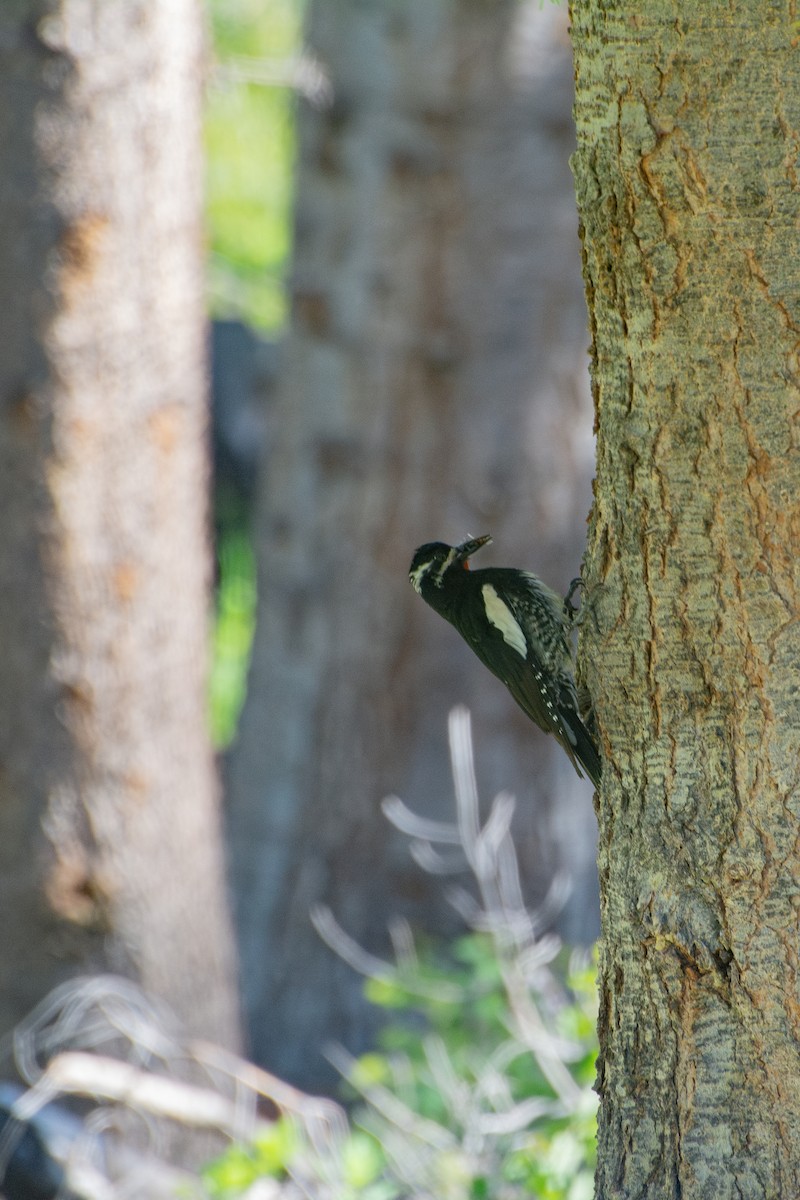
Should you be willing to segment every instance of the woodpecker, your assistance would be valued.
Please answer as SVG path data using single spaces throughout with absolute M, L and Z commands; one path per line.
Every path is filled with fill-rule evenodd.
M 596 788 L 600 785 L 601 761 L 593 738 L 580 714 L 569 639 L 573 616 L 573 608 L 532 573 L 506 568 L 469 569 L 469 557 L 492 540 L 489 534 L 452 546 L 439 542 L 428 543 L 415 550 L 409 572 L 410 583 L 423 599 L 455 627 L 487 668 L 506 685 L 516 702 L 541 729 L 556 736 L 580 776 L 584 770 Z

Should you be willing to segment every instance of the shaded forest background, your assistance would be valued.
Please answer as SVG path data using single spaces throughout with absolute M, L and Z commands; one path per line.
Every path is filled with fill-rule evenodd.
M 581 561 L 593 449 L 570 157 L 572 71 L 563 13 L 516 0 L 311 0 L 302 37 L 293 7 L 219 0 L 213 50 L 200 0 L 16 0 L 0 10 L 0 901 L 0 1031 L 6 1032 L 0 1123 L 57 1092 L 108 1099 L 85 1123 L 157 1114 L 185 1127 L 187 1112 L 249 1145 L 232 1149 L 208 1194 L 227 1199 L 268 1174 L 287 1198 L 395 1200 L 408 1195 L 589 1197 L 595 1059 L 586 982 L 553 969 L 561 943 L 594 937 L 597 895 L 589 789 L 407 584 L 409 553 L 422 540 L 493 533 L 492 562 L 529 566 L 563 590 Z M 603 922 L 598 1190 L 704 1195 L 712 1178 L 738 1194 L 773 1194 L 800 1169 L 786 1114 L 797 1088 L 796 634 L 796 436 L 797 30 L 790 4 L 728 6 L 724 21 L 688 6 L 681 17 L 574 0 L 578 154 L 573 155 L 591 325 L 599 456 L 587 583 L 596 598 L 581 647 L 605 752 L 599 808 Z M 361 1099 L 349 1111 L 291 1088 L 333 1089 L 336 1067 Z M 468 710 L 450 713 L 451 784 L 444 716 L 459 699 L 472 709 L 481 797 L 473 784 Z M 209 101 L 210 220 L 203 207 L 203 93 Z M 131 1146 L 123 1129 L 121 1183 L 130 1197 Z M 377 1006 L 397 1015 L 378 1033 Z
M 6 152 L 0 281 L 10 321 L 5 328 L 0 646 L 7 668 L 0 696 L 6 922 L 2 1019 L 8 1029 L 54 984 L 81 971 L 120 970 L 162 995 L 196 1031 L 238 1045 L 233 937 L 224 910 L 220 814 L 224 825 L 247 1045 L 256 1060 L 303 1086 L 332 1086 L 322 1047 L 335 1040 L 355 1054 L 370 1046 L 377 1022 L 357 976 L 318 938 L 308 912 L 325 904 L 359 945 L 381 954 L 397 917 L 429 937 L 458 933 L 463 923 L 382 816 L 380 800 L 395 792 L 425 818 L 451 819 L 453 806 L 446 733 L 447 710 L 464 701 L 473 713 L 481 794 L 509 790 L 519 798 L 514 829 L 528 903 L 538 905 L 562 882 L 551 920 L 571 943 L 590 943 L 598 930 L 591 790 L 408 588 L 407 565 L 417 543 L 492 532 L 494 563 L 530 567 L 562 591 L 580 568 L 593 453 L 586 352 L 588 337 L 570 167 L 572 70 L 564 11 L 537 3 L 340 5 L 215 0 L 208 13 L 214 36 L 204 46 L 194 0 L 163 13 L 145 3 L 106 9 L 92 28 L 34 1 L 4 15 Z M 211 422 L 204 407 L 199 229 L 199 82 L 205 81 Z M 209 709 L 222 780 L 217 779 L 206 732 L 204 578 L 215 582 Z M 215 568 L 205 543 L 204 441 L 213 440 Z
M 572 72 L 564 9 L 534 5 L 460 6 L 310 6 L 302 70 L 307 92 L 233 86 L 229 77 L 264 50 L 264 29 L 219 18 L 222 54 L 209 124 L 213 311 L 244 320 L 261 335 L 239 367 L 257 395 L 262 369 L 275 364 L 274 389 L 264 409 L 265 446 L 252 511 L 260 593 L 250 695 L 226 765 L 229 823 L 246 1007 L 256 1057 L 290 1078 L 324 1084 L 310 1064 L 331 1038 L 364 1050 L 373 1034 L 357 980 L 321 943 L 306 914 L 315 903 L 329 904 L 351 936 L 374 951 L 385 949 L 388 926 L 401 915 L 428 933 L 453 933 L 459 926 L 439 887 L 415 868 L 378 809 L 381 796 L 398 791 L 418 813 L 444 820 L 453 813 L 444 718 L 453 701 L 466 701 L 475 715 L 479 773 L 485 796 L 506 788 L 519 797 L 516 838 L 531 903 L 541 902 L 559 872 L 571 888 L 554 921 L 568 941 L 590 943 L 598 928 L 590 789 L 419 604 L 405 584 L 408 553 L 422 541 L 490 530 L 495 535 L 494 562 L 530 567 L 564 590 L 580 566 L 593 457 L 586 351 L 588 335 L 570 171 Z M 251 182 L 253 138 L 294 158 L 293 115 L 298 118 L 295 210 L 289 223 L 286 180 Z M 234 526 L 229 554 L 233 594 L 252 595 L 248 558 Z M 230 380 L 224 349 L 242 329 L 217 324 L 215 382 Z M 253 198 L 273 197 L 273 211 L 256 217 Z M 225 622 L 233 606 L 223 578 L 220 609 Z M 225 193 L 238 171 L 245 175 L 234 195 Z M 282 37 L 297 16 L 288 6 Z

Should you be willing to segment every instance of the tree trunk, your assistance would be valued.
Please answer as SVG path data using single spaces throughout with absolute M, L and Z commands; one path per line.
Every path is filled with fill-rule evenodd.
M 474 711 L 483 792 L 511 789 L 520 797 L 520 841 L 532 899 L 540 896 L 555 864 L 571 866 L 577 892 L 570 932 L 592 936 L 596 880 L 589 794 L 555 744 L 541 736 L 453 632 L 420 602 L 406 580 L 411 554 L 420 542 L 492 531 L 497 538 L 485 561 L 531 567 L 563 589 L 579 568 L 593 456 L 585 353 L 586 325 L 571 177 L 571 65 L 563 13 L 532 3 L 365 3 L 312 4 L 309 42 L 330 69 L 336 98 L 329 111 L 302 110 L 293 319 L 273 423 L 274 438 L 258 520 L 261 596 L 249 695 L 231 771 L 231 835 L 247 1004 L 254 1054 L 273 1069 L 305 1084 L 323 1085 L 321 1046 L 337 1038 L 357 1052 L 371 1034 L 358 978 L 323 946 L 307 920 L 310 905 L 324 899 L 354 938 L 381 950 L 390 918 L 402 914 L 429 929 L 453 928 L 440 879 L 431 881 L 410 861 L 404 839 L 393 840 L 378 805 L 387 792 L 399 792 L 416 810 L 441 819 L 454 818 L 445 733 L 448 708 L 465 700 Z
M 55 983 L 80 970 L 124 971 L 169 1002 L 193 1032 L 236 1041 L 235 967 L 226 915 L 213 762 L 205 730 L 208 561 L 205 524 L 204 292 L 200 216 L 199 104 L 201 21 L 195 0 L 27 1 L 0 16 L 0 309 L 0 507 L 4 534 L 0 565 L 0 845 L 0 1029 L 8 1029 Z
M 605 767 L 599 814 L 603 933 L 598 1197 L 770 1198 L 800 1195 L 800 977 L 797 964 L 800 845 L 798 841 L 800 730 L 798 579 L 800 457 L 797 450 L 800 205 L 796 174 L 800 127 L 800 72 L 793 5 L 735 2 L 722 6 L 573 0 L 578 148 L 575 167 L 593 331 L 594 385 L 598 419 L 598 471 L 590 546 L 595 620 L 585 622 L 586 668 L 604 737 Z

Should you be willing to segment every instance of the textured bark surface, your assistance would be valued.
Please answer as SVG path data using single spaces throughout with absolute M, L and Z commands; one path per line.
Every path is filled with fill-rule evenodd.
M 397 791 L 417 810 L 445 820 L 454 817 L 445 733 L 448 708 L 464 700 L 474 712 L 479 772 L 487 798 L 503 787 L 519 796 L 520 845 L 533 901 L 559 864 L 572 870 L 576 897 L 564 925 L 571 936 L 595 936 L 596 882 L 590 792 L 555 744 L 537 731 L 453 632 L 413 594 L 406 577 L 412 550 L 424 541 L 492 531 L 497 541 L 481 563 L 529 567 L 563 590 L 580 567 L 593 452 L 586 358 L 587 333 L 571 175 L 571 63 L 563 11 L 534 2 L 354 2 L 311 5 L 310 44 L 330 69 L 336 97 L 331 110 L 302 112 L 293 318 L 260 518 L 261 597 L 250 692 L 231 775 L 231 833 L 247 1004 L 255 1054 L 278 1071 L 317 1085 L 321 1047 L 330 1037 L 361 1049 L 370 1035 L 358 977 L 323 947 L 307 921 L 309 905 L 324 899 L 353 936 L 381 949 L 390 917 L 402 914 L 431 929 L 452 921 L 441 880 L 430 880 L 410 861 L 405 838 L 392 840 L 378 805 L 385 794 Z
M 800 978 L 798 971 L 800 752 L 799 494 L 800 151 L 800 63 L 794 5 L 735 1 L 725 6 L 572 0 L 578 147 L 575 168 L 594 341 L 594 381 L 598 418 L 598 474 L 590 543 L 596 623 L 586 623 L 587 672 L 605 735 L 606 761 L 600 811 L 603 936 L 598 1197 L 771 1198 L 800 1195 Z
M 79 970 L 110 969 L 130 974 L 169 1002 L 192 1030 L 231 1042 L 236 1031 L 235 968 L 225 908 L 214 771 L 205 729 L 206 583 L 203 270 L 200 231 L 199 109 L 201 22 L 195 0 L 107 0 L 50 2 L 6 4 L 0 14 L 0 515 L 3 529 L 0 581 L 0 1030 L 5 1030 L 55 983 Z

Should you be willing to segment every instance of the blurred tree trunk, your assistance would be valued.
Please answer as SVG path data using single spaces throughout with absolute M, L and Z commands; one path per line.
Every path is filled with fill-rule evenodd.
M 555 866 L 569 864 L 578 885 L 571 932 L 593 935 L 596 887 L 591 794 L 553 743 L 543 738 L 453 633 L 414 596 L 406 577 L 412 551 L 422 541 L 492 531 L 498 540 L 485 561 L 531 567 L 563 589 L 579 568 L 593 457 L 586 349 L 586 323 L 571 175 L 571 63 L 564 13 L 535 3 L 313 3 L 309 42 L 330 69 L 336 98 L 330 110 L 301 110 L 293 312 L 258 528 L 262 591 L 250 691 L 232 764 L 230 825 L 247 1006 L 255 1056 L 293 1079 L 319 1084 L 320 1048 L 331 1037 L 361 1049 L 371 1034 L 358 978 L 320 943 L 308 920 L 309 906 L 325 900 L 351 935 L 376 949 L 392 916 L 403 914 L 430 928 L 453 927 L 440 881 L 424 877 L 379 812 L 382 795 L 397 790 L 417 810 L 446 820 L 454 817 L 446 741 L 446 713 L 455 702 L 467 701 L 475 714 L 479 768 L 486 793 L 509 787 L 520 797 L 520 845 L 534 898 L 541 896 Z
M 769 1198 L 800 1195 L 800 976 L 798 969 L 800 694 L 800 529 L 798 427 L 800 372 L 798 365 L 800 226 L 797 159 L 800 142 L 800 69 L 794 6 L 735 1 L 723 8 L 572 0 L 579 147 L 575 168 L 594 334 L 594 383 L 599 425 L 597 493 L 591 532 L 595 621 L 585 622 L 587 672 L 607 742 L 600 814 L 603 929 L 598 1197 Z
M 102 0 L 26 1 L 0 13 L 0 308 L 0 507 L 3 535 L 0 557 L 0 772 L 0 1029 L 7 1029 L 55 983 L 77 971 L 112 970 L 127 973 L 169 1002 L 191 1030 L 231 1042 L 236 1038 L 235 966 L 226 914 L 213 761 L 205 730 L 205 647 L 207 634 L 203 275 L 200 217 L 199 91 L 201 71 L 201 19 L 195 0 Z

